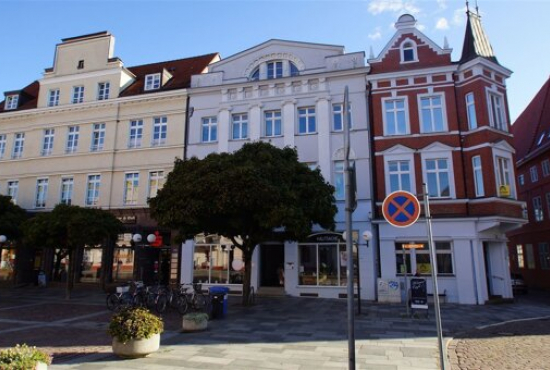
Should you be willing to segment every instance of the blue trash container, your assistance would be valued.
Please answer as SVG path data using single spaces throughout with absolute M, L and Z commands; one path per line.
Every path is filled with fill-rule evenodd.
M 219 318 L 223 318 L 227 316 L 228 306 L 228 294 L 230 290 L 228 287 L 220 286 L 209 287 L 209 293 L 212 305 L 212 318 L 214 319 Z

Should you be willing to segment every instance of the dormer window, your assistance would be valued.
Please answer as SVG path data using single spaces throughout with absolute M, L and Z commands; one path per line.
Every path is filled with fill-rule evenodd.
M 254 81 L 268 79 L 274 79 L 279 78 L 299 75 L 299 70 L 295 64 L 287 60 L 279 60 L 275 61 L 271 61 L 262 63 L 254 69 L 250 76 L 250 80 Z
M 11 95 L 7 96 L 5 104 L 5 110 L 11 110 L 16 109 L 18 105 L 19 95 Z
M 161 74 L 159 73 L 155 73 L 157 74 L 152 74 L 146 75 L 145 80 L 145 91 L 160 89 L 161 79 Z
M 407 40 L 402 44 L 401 49 L 401 62 L 403 63 L 414 62 L 418 61 L 416 53 L 416 45 L 413 41 Z

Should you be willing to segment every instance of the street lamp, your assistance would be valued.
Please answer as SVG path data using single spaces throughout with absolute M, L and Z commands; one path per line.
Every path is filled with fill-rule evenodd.
M 132 241 L 137 244 L 137 243 L 141 243 L 142 239 L 142 235 L 140 234 L 134 234 L 132 237 Z M 154 243 L 156 240 L 156 235 L 152 234 L 149 234 L 146 239 L 148 243 Z
M 2 244 L 6 242 L 7 241 L 7 237 L 4 235 L 0 235 L 0 244 Z

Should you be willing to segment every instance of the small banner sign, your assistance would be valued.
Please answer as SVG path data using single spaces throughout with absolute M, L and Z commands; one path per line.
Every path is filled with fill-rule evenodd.
M 416 309 L 428 309 L 427 296 L 427 284 L 425 279 L 417 278 L 413 278 L 411 281 L 411 308 Z

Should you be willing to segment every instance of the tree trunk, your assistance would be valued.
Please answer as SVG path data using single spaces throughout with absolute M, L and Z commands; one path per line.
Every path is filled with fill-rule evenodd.
M 74 286 L 74 282 L 76 267 L 76 262 L 78 253 L 76 248 L 72 248 L 69 252 L 69 270 L 67 274 L 67 280 L 66 299 L 70 299 L 71 297 L 71 293 Z
M 245 265 L 245 272 L 243 282 L 243 287 L 242 306 L 248 306 L 249 302 L 251 283 L 252 256 L 255 244 L 252 246 L 245 244 L 242 249 L 243 249 L 243 257 Z

